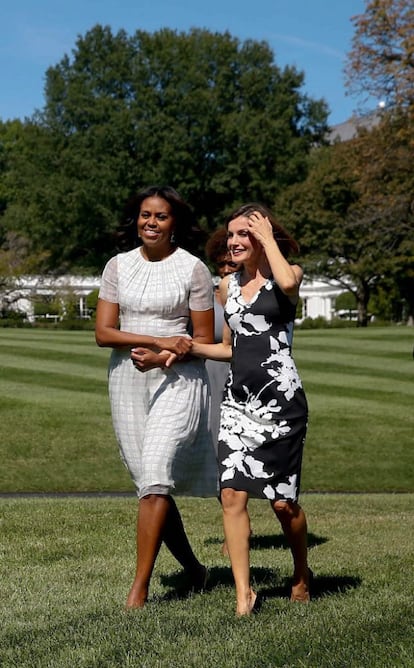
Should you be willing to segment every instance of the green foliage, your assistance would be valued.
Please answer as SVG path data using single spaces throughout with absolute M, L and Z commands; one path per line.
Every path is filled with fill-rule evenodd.
M 230 35 L 195 29 L 186 34 L 164 29 L 151 34 L 139 30 L 130 36 L 122 30 L 113 35 L 110 28 L 97 25 L 77 40 L 72 57 L 66 56 L 46 73 L 46 106 L 28 125 L 21 128 L 20 151 L 11 151 L 7 184 L 18 182 L 18 188 L 10 191 L 4 223 L 12 229 L 25 229 L 36 247 L 50 250 L 50 267 L 61 270 L 76 266 L 100 271 L 104 262 L 114 251 L 114 232 L 121 209 L 132 190 L 154 182 L 172 184 L 193 205 L 202 224 L 209 229 L 215 228 L 226 210 L 245 200 L 257 199 L 271 203 L 279 190 L 304 177 L 308 150 L 321 141 L 326 129 L 327 108 L 324 102 L 311 99 L 301 92 L 304 77 L 291 66 L 281 70 L 274 62 L 272 53 L 266 42 L 240 41 Z
M 60 310 L 60 306 L 56 300 L 54 299 L 47 300 L 43 299 L 42 301 L 37 300 L 33 302 L 34 315 L 42 317 L 48 315 L 59 315 Z
M 41 300 L 35 300 L 33 304 L 35 316 L 55 316 L 61 321 L 72 321 L 80 318 L 79 311 L 79 300 L 75 293 L 71 291 L 67 291 L 63 292 L 58 292 L 49 298 L 44 298 Z
M 368 321 L 368 305 L 371 294 L 392 282 L 400 287 L 400 294 L 406 301 L 409 314 L 414 313 L 414 291 L 410 290 L 412 286 L 414 247 L 414 220 L 412 208 L 412 192 L 414 177 L 410 144 L 414 136 L 414 124 L 402 116 L 384 118 L 383 123 L 368 132 L 361 132 L 355 139 L 315 151 L 311 158 L 308 176 L 302 183 L 291 186 L 282 193 L 278 201 L 279 215 L 300 242 L 306 274 L 327 277 L 337 280 L 347 290 L 354 294 L 357 302 L 359 325 L 366 325 Z
M 88 294 L 86 298 L 87 308 L 93 311 L 96 311 L 97 303 L 98 301 L 99 289 L 94 290 Z
M 375 316 L 385 321 L 402 323 L 407 321 L 408 317 L 408 313 L 405 308 L 404 301 L 400 292 L 396 281 L 390 279 L 388 282 L 384 281 L 382 285 L 377 286 L 370 298 L 369 305 L 370 312 L 375 314 Z
M 336 325 L 336 321 L 332 320 L 327 320 L 324 316 L 319 316 L 315 318 L 306 317 L 295 327 L 299 330 L 306 329 L 325 329 L 334 327 Z
M 47 255 L 46 253 L 33 253 L 30 248 L 29 239 L 12 232 L 5 232 L 3 238 L 3 242 L 0 246 L 0 313 L 2 318 L 15 319 L 21 318 L 22 321 L 25 316 L 13 308 L 25 291 L 21 287 L 21 280 L 24 276 L 42 268 Z
M 352 310 L 356 308 L 357 304 L 355 296 L 353 293 L 348 291 L 340 294 L 336 297 L 335 304 L 335 310 L 337 311 L 343 309 Z
M 13 309 L 9 309 L 3 308 L 0 312 L 0 326 L 19 326 L 24 323 L 26 319 L 26 315 L 24 313 L 17 311 Z

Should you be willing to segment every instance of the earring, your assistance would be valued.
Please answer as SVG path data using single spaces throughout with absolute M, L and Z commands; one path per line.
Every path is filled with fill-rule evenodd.
M 175 243 L 175 237 L 174 232 L 172 232 L 170 237 L 170 241 L 171 243 Z

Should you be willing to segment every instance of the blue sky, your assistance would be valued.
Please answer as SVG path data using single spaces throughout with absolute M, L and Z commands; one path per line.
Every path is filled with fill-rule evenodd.
M 293 65 L 305 75 L 304 92 L 317 99 L 324 98 L 330 109 L 329 123 L 333 125 L 347 120 L 355 110 L 359 101 L 346 95 L 344 84 L 343 69 L 354 31 L 351 16 L 364 13 L 365 0 L 237 0 L 64 0 L 4 0 L 0 16 L 0 72 L 1 78 L 0 119 L 25 118 L 44 105 L 43 88 L 46 69 L 58 63 L 66 53 L 70 55 L 78 36 L 83 35 L 96 24 L 110 25 L 114 33 L 122 28 L 131 35 L 138 29 L 150 32 L 166 27 L 179 31 L 188 31 L 192 26 L 220 32 L 228 31 L 241 40 L 250 39 L 265 40 L 272 48 L 277 66 Z

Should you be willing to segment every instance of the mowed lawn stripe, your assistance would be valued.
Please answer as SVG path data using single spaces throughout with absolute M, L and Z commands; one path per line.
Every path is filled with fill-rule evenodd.
M 346 351 L 330 348 L 326 350 L 310 350 L 297 346 L 294 349 L 294 355 L 297 365 L 302 368 L 305 365 L 316 368 L 323 363 L 324 367 L 346 371 L 347 369 L 354 370 L 366 370 L 370 373 L 383 373 L 384 371 L 394 373 L 397 377 L 401 374 L 412 378 L 414 367 L 414 363 L 411 354 L 410 355 L 405 351 L 396 351 L 387 354 L 376 351 L 372 351 L 368 354 L 354 351 Z
M 62 354 L 55 353 L 49 354 L 46 352 L 40 356 L 29 350 L 22 354 L 3 354 L 0 350 L 0 366 L 4 367 L 9 366 L 16 366 L 22 368 L 46 368 L 62 370 L 73 368 L 74 369 L 90 369 L 90 373 L 96 375 L 101 371 L 106 372 L 108 359 L 83 356 Z
M 350 386 L 361 387 L 378 387 L 390 391 L 414 394 L 413 373 L 400 373 L 398 370 L 389 372 L 384 369 L 375 368 L 371 373 L 368 367 L 355 369 L 347 366 L 342 367 L 337 365 L 323 364 L 318 365 L 302 363 L 297 365 L 300 374 L 304 382 L 312 381 L 316 384 L 323 386 L 328 383 Z
M 307 394 L 309 397 L 318 395 L 344 398 L 348 397 L 355 402 L 355 399 L 366 402 L 368 406 L 370 402 L 376 402 L 401 405 L 407 408 L 413 405 L 413 390 L 408 383 L 387 383 L 384 379 L 384 386 L 369 379 L 369 378 L 358 380 L 358 377 L 354 378 L 340 378 L 320 373 L 322 374 L 310 374 L 309 378 L 302 374 L 303 384 Z
M 402 491 L 413 490 L 414 456 L 412 437 L 414 424 L 412 371 L 414 366 L 408 353 L 412 330 L 397 328 L 379 328 L 375 330 L 333 330 L 308 333 L 299 331 L 294 343 L 296 360 L 307 394 L 310 410 L 309 427 L 304 458 L 302 490 Z M 19 348 L 14 347 L 10 333 L 0 339 L 4 346 L 0 350 L 0 393 L 5 400 L 0 406 L 3 433 L 7 435 L 0 447 L 7 478 L 0 481 L 2 491 L 42 489 L 42 472 L 37 470 L 38 461 L 42 462 L 44 491 L 75 489 L 130 489 L 131 483 L 119 461 L 118 450 L 112 428 L 107 387 L 107 364 L 110 351 L 97 348 L 90 332 L 67 332 L 64 337 L 57 333 L 16 330 Z M 31 466 L 36 468 L 36 482 L 32 480 Z M 53 345 L 53 354 L 49 354 L 49 345 Z
M 74 357 L 77 365 L 81 364 L 93 368 L 100 368 L 106 365 L 109 357 L 108 350 L 105 355 L 103 351 L 99 350 L 97 355 L 92 347 L 89 354 L 81 353 L 75 349 L 43 346 L 44 347 L 37 346 L 31 347 L 27 345 L 24 346 L 0 345 L 0 364 L 7 364 L 9 360 L 13 363 L 17 360 L 22 360 L 26 366 L 39 361 L 53 362 L 54 361 L 70 363 Z
M 58 330 L 36 329 L 7 329 L 0 330 L 0 347 L 3 342 L 7 343 L 9 341 L 13 345 L 53 346 L 60 347 L 67 346 L 81 351 L 83 349 L 88 350 L 91 346 L 93 349 L 96 345 L 93 331 L 78 331 Z
M 80 374 L 74 375 L 44 372 L 36 369 L 32 370 L 12 368 L 7 369 L 2 369 L 0 376 L 0 382 L 4 397 L 21 392 L 30 395 L 37 387 L 41 393 L 50 390 L 61 390 L 70 391 L 76 393 L 96 393 L 102 396 L 107 393 L 107 384 L 104 380 L 89 378 Z
M 391 350 L 395 347 L 402 348 L 413 345 L 413 334 L 410 327 L 369 327 L 367 328 L 327 329 L 305 330 L 296 329 L 295 338 L 300 339 L 309 346 L 319 347 L 324 346 L 331 346 L 342 347 L 351 345 L 355 345 L 359 350 L 368 350 L 372 348 L 380 350 Z
M 334 353 L 339 355 L 346 354 L 355 354 L 362 357 L 370 356 L 391 358 L 412 360 L 412 351 L 413 341 L 406 341 L 405 338 L 396 340 L 388 344 L 381 341 L 366 341 L 359 339 L 342 339 L 334 340 L 322 338 L 320 341 L 310 341 L 295 334 L 293 341 L 293 348 L 295 352 L 304 351 L 317 355 L 323 353 Z

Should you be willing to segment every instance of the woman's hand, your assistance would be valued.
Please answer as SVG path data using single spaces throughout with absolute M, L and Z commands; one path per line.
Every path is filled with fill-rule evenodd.
M 180 336 L 173 336 L 171 337 L 158 337 L 154 339 L 154 344 L 158 347 L 160 351 L 163 350 L 169 351 L 175 354 L 181 360 L 185 355 L 191 351 L 192 343 L 192 339 L 188 337 Z
M 249 215 L 248 220 L 248 228 L 253 237 L 263 246 L 265 246 L 270 243 L 276 243 L 273 233 L 273 228 L 268 218 L 263 216 L 260 212 L 256 211 Z
M 163 350 L 159 352 L 155 352 L 148 348 L 139 347 L 131 349 L 131 359 L 135 367 L 141 372 L 145 372 L 155 368 L 169 368 L 177 358 L 177 355 L 167 350 Z
M 248 218 L 248 229 L 251 234 L 262 246 L 273 277 L 275 281 L 284 294 L 288 296 L 292 303 L 296 304 L 299 296 L 299 289 L 303 276 L 303 269 L 298 265 L 291 265 L 284 256 L 281 251 L 277 241 L 274 236 L 272 225 L 267 217 L 263 216 L 259 211 L 254 211 Z

